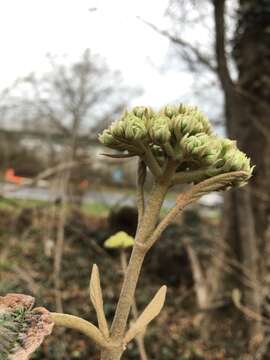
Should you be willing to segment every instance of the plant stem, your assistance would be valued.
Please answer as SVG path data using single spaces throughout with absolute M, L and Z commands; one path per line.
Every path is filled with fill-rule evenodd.
M 136 287 L 144 258 L 149 248 L 145 243 L 156 227 L 161 207 L 171 183 L 171 179 L 175 171 L 175 162 L 170 162 L 164 172 L 164 175 L 156 181 L 150 194 L 149 198 L 143 217 L 136 235 L 135 242 L 127 270 L 125 276 L 122 288 L 111 329 L 111 336 L 112 340 L 122 339 L 124 334 L 130 310 L 134 297 Z
M 148 360 L 148 358 L 146 352 L 144 341 L 144 333 L 140 334 L 135 338 L 135 340 L 137 344 L 141 360 Z M 127 253 L 126 255 L 125 249 L 121 248 L 120 251 L 120 260 L 123 273 L 124 275 L 126 272 L 128 264 L 127 263 Z M 138 316 L 138 312 L 136 302 L 134 298 L 131 308 L 131 312 L 134 319 L 135 320 L 137 320 Z
M 138 218 L 138 226 L 139 228 L 144 213 L 145 207 L 144 190 L 144 186 L 146 178 L 147 172 L 146 166 L 143 160 L 139 159 L 138 163 L 137 174 L 137 198 Z
M 116 349 L 112 349 L 104 350 L 101 351 L 101 360 L 120 360 L 123 352 L 123 349 L 121 348 L 117 349 L 116 347 Z
M 146 248 L 141 247 L 135 244 L 132 252 L 130 260 L 125 277 L 123 285 L 117 306 L 115 315 L 111 329 L 111 336 L 113 340 L 115 340 L 123 338 L 124 333 L 131 305 L 133 301 L 135 290 L 144 258 L 146 254 Z

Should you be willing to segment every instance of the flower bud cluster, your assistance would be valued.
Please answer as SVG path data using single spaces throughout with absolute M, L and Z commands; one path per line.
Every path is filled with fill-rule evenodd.
M 246 181 L 252 174 L 253 168 L 250 163 L 250 159 L 241 151 L 237 147 L 236 142 L 228 139 L 224 139 L 212 134 L 208 135 L 204 133 L 200 133 L 198 134 L 189 136 L 185 135 L 181 141 L 181 145 L 184 151 L 185 157 L 195 164 L 197 164 L 197 168 L 202 168 L 207 167 L 210 171 L 206 173 L 205 178 L 209 177 L 212 170 L 215 175 L 235 171 L 243 171 L 247 173 Z
M 165 106 L 159 111 L 155 111 L 151 108 L 147 107 L 135 107 L 132 111 L 124 113 L 122 117 L 114 123 L 100 135 L 99 140 L 105 145 L 116 150 L 126 151 L 132 155 L 141 155 L 146 149 L 150 150 L 161 166 L 169 157 L 179 162 L 179 169 L 186 171 L 202 169 L 215 170 L 215 174 L 220 174 L 233 171 L 246 171 L 249 178 L 253 169 L 250 165 L 250 161 L 243 152 L 238 149 L 235 142 L 230 140 L 221 138 L 215 135 L 207 117 L 197 108 L 181 104 L 180 106 Z M 210 176 L 211 171 L 206 171 L 206 178 Z

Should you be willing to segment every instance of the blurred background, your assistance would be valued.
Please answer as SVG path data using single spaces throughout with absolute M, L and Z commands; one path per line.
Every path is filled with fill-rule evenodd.
M 131 235 L 135 234 L 137 219 L 135 198 L 136 159 L 112 159 L 101 154 L 109 152 L 99 144 L 97 135 L 127 108 L 142 105 L 158 108 L 167 104 L 186 103 L 196 105 L 208 115 L 217 133 L 237 140 L 238 146 L 249 155 L 256 167 L 249 185 L 241 189 L 205 197 L 168 228 L 147 258 L 136 295 L 139 312 L 163 283 L 169 287 L 166 305 L 161 314 L 149 328 L 141 344 L 131 343 L 124 359 L 154 360 L 219 359 L 269 359 L 270 333 L 270 121 L 270 0 L 139 0 L 29 1 L 10 0 L 0 4 L 1 67 L 0 76 L 0 296 L 9 292 L 21 292 L 33 295 L 38 303 L 51 310 L 63 311 L 95 321 L 94 311 L 88 300 L 89 273 L 93 263 L 97 263 L 101 272 L 107 318 L 112 319 L 123 278 L 118 252 L 104 248 L 104 240 L 121 229 Z M 97 350 L 81 335 L 68 330 L 56 329 L 53 334 L 34 355 L 33 359 L 97 359 Z M 174 204 L 176 192 L 171 192 L 166 199 L 161 216 Z M 236 288 L 242 295 L 240 303 L 231 293 Z

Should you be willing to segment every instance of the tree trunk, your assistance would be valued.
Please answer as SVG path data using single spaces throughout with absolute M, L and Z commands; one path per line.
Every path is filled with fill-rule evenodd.
M 233 191 L 225 197 L 225 209 L 230 210 L 225 213 L 225 217 L 228 221 L 225 241 L 230 244 L 238 261 L 248 270 L 251 275 L 250 281 L 254 283 L 262 280 L 262 268 L 266 268 L 262 258 L 258 261 L 258 253 L 263 254 L 266 247 L 266 237 L 269 220 L 270 208 L 270 192 L 269 181 L 270 169 L 269 148 L 270 128 L 269 124 L 270 112 L 270 106 L 268 101 L 270 97 L 269 87 L 270 73 L 270 52 L 269 48 L 270 36 L 268 29 L 270 21 L 270 15 L 269 2 L 264 0 L 257 0 L 253 1 L 239 0 L 238 24 L 234 39 L 234 56 L 238 70 L 238 80 L 236 84 L 232 82 L 228 68 L 225 49 L 224 0 L 215 0 L 216 50 L 219 77 L 224 93 L 226 120 L 227 129 L 230 137 L 236 139 L 239 147 L 251 157 L 252 163 L 256 165 L 254 175 L 248 187 Z M 243 286 L 244 296 L 246 305 L 256 312 L 260 314 L 262 301 L 257 287 L 249 287 Z M 260 323 L 250 322 L 249 333 L 250 337 L 264 333 Z
M 268 30 L 270 21 L 270 10 L 268 1 L 262 0 L 251 1 L 240 0 L 238 26 L 235 34 L 234 49 L 233 53 L 238 70 L 238 80 L 237 89 L 238 93 L 233 96 L 241 100 L 233 102 L 231 122 L 235 122 L 232 129 L 240 147 L 251 157 L 252 163 L 256 165 L 254 175 L 250 182 L 249 187 L 237 191 L 234 197 L 234 211 L 229 215 L 237 218 L 238 231 L 232 237 L 240 243 L 239 253 L 242 264 L 250 273 L 250 281 L 254 286 L 245 289 L 245 301 L 248 307 L 260 314 L 262 309 L 262 301 L 261 292 L 257 285 L 264 281 L 264 276 L 269 270 L 268 257 L 265 253 L 267 245 L 266 241 L 270 211 L 270 189 L 269 185 L 270 173 L 270 128 L 269 124 L 270 114 L 270 106 L 269 102 L 270 94 L 270 34 Z M 250 328 L 250 338 L 261 336 L 263 332 L 262 326 L 257 322 L 252 322 Z M 259 258 L 259 254 L 265 254 Z

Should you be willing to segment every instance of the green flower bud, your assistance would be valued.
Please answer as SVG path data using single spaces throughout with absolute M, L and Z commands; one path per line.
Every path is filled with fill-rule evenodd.
M 174 120 L 176 136 L 179 138 L 179 132 L 181 131 L 184 136 L 187 132 L 192 135 L 203 132 L 210 135 L 212 132 L 212 128 L 207 117 L 200 111 L 195 107 L 193 107 L 181 104 L 179 107 L 178 114 Z
M 194 160 L 200 161 L 202 165 L 213 165 L 217 166 L 220 162 L 220 156 L 222 148 L 222 144 L 221 139 L 215 136 L 210 136 L 204 133 L 200 133 L 195 135 L 190 136 L 189 137 L 187 133 L 183 138 L 180 143 L 183 150 L 186 155 L 194 158 Z
M 121 143 L 121 141 L 117 140 L 111 133 L 110 129 L 105 129 L 102 134 L 99 135 L 99 141 L 104 145 L 113 149 L 118 150 L 126 150 L 125 144 Z
M 252 174 L 253 168 L 250 164 L 250 159 L 242 152 L 237 147 L 236 142 L 228 139 L 223 139 L 213 135 L 211 126 L 206 116 L 195 107 L 184 105 L 177 106 L 165 106 L 158 112 L 154 112 L 151 108 L 145 107 L 136 107 L 130 112 L 125 112 L 119 120 L 113 123 L 109 129 L 104 131 L 99 138 L 102 143 L 107 146 L 117 150 L 126 151 L 133 155 L 143 156 L 144 152 L 144 147 L 152 152 L 159 165 L 162 165 L 168 157 L 178 161 L 177 168 L 177 172 L 202 170 L 202 174 L 197 181 L 209 178 L 218 174 L 224 174 L 228 172 L 243 171 L 243 177 L 235 177 L 239 180 L 233 185 L 240 186 L 244 184 Z M 136 140 L 143 140 L 143 146 L 140 146 L 140 142 L 136 142 Z M 147 159 L 144 158 L 148 167 Z
M 220 154 L 221 156 L 222 147 L 222 143 L 220 139 L 216 137 L 212 136 L 210 141 L 208 145 L 204 150 L 202 154 L 202 163 L 206 165 L 211 165 L 220 166 L 222 160 Z
M 169 125 L 168 123 L 169 119 L 164 116 L 159 116 L 152 121 L 152 125 L 150 129 L 149 128 L 150 135 L 154 143 L 161 144 L 162 144 L 166 143 L 170 141 L 171 133 L 169 129 Z
M 179 130 L 179 132 L 183 135 L 187 134 L 192 135 L 193 135 L 204 132 L 204 125 L 195 118 L 190 115 L 178 115 L 175 120 L 175 125 Z
M 178 112 L 180 114 L 188 114 L 196 109 L 197 108 L 188 105 L 182 104 L 180 104 Z
M 135 140 L 143 139 L 148 136 L 147 135 L 147 131 L 144 122 L 133 114 L 129 114 L 125 117 L 124 121 L 125 129 L 125 138 L 130 141 Z
M 111 146 L 118 143 L 117 139 L 116 141 L 115 139 L 111 133 L 112 132 L 108 129 L 105 129 L 102 134 L 99 135 L 99 141 L 106 146 Z
M 251 168 L 250 165 L 250 159 L 242 152 L 235 147 L 236 148 L 232 149 L 225 154 L 223 158 L 224 158 L 225 162 L 224 168 L 228 169 L 228 171 L 244 171 L 249 172 Z
M 172 122 L 173 124 L 173 131 L 177 139 L 180 140 L 181 137 L 186 134 L 193 135 L 201 133 L 205 133 L 209 135 L 212 133 L 211 127 L 207 119 L 205 118 L 199 113 L 193 112 L 195 113 L 185 114 L 180 114 L 175 117 Z
M 172 105 L 168 105 L 164 107 L 160 110 L 160 114 L 166 116 L 166 117 L 171 118 L 178 115 L 179 107 L 180 106 Z
M 184 151 L 188 154 L 198 154 L 203 148 L 208 146 L 210 141 L 210 137 L 207 135 L 203 133 L 199 133 L 199 134 L 189 136 L 189 134 L 186 134 L 182 139 L 180 143 Z
M 237 142 L 229 139 L 221 139 L 222 148 L 221 153 L 221 157 L 225 158 L 224 157 L 226 153 L 228 158 L 228 152 L 232 151 L 235 152 L 233 151 L 237 148 L 236 143 Z
M 118 121 L 113 122 L 110 128 L 110 130 L 113 136 L 120 138 L 123 138 L 125 133 L 125 122 L 122 120 Z
M 151 118 L 154 114 L 154 112 L 151 107 L 138 106 L 134 108 L 133 107 L 132 113 L 137 117 L 141 119 L 146 118 Z

